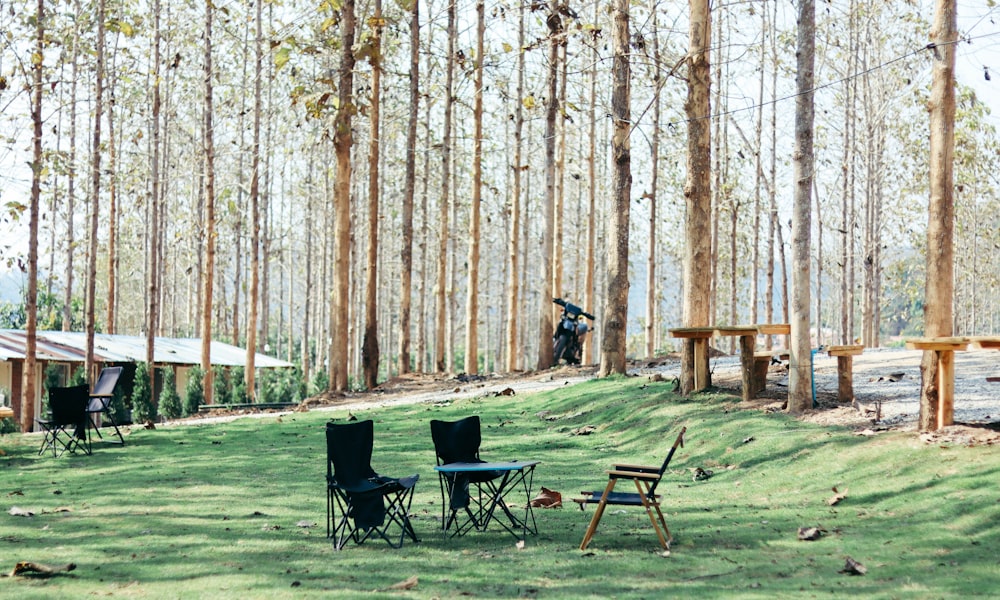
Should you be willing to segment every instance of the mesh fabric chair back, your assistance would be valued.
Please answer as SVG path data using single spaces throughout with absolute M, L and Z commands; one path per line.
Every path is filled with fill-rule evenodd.
M 123 367 L 119 366 L 117 367 L 109 367 L 102 369 L 97 382 L 93 390 L 90 394 L 92 396 L 110 396 L 112 395 L 123 370 Z
M 54 387 L 49 389 L 48 399 L 52 422 L 56 425 L 65 427 L 85 424 L 86 410 L 89 400 L 89 386 L 85 384 L 80 386 L 62 387 Z
M 461 462 L 482 462 L 479 458 L 479 448 L 481 444 L 481 438 L 480 419 L 476 414 L 454 422 L 435 420 L 430 421 L 432 437 L 439 464 L 445 464 Z
M 376 474 L 371 466 L 374 436 L 373 421 L 367 420 L 346 424 L 328 423 L 326 431 L 328 462 L 328 477 L 332 477 L 341 485 L 348 488 L 353 488 L 360 482 L 365 482 Z

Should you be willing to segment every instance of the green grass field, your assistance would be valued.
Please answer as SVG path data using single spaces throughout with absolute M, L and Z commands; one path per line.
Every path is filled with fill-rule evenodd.
M 124 448 L 97 443 L 93 456 L 36 457 L 39 436 L 6 435 L 0 442 L 0 555 L 0 572 L 8 573 L 18 561 L 77 565 L 74 571 L 49 578 L 15 577 L 0 580 L 0 597 L 273 598 L 331 597 L 456 598 L 694 598 L 960 598 L 994 596 L 1000 584 L 1000 448 L 928 446 L 912 432 L 860 437 L 845 429 L 806 424 L 784 415 L 739 410 L 734 396 L 704 392 L 684 399 L 670 392 L 670 384 L 612 377 L 533 396 L 486 398 L 354 412 L 358 417 L 375 419 L 374 468 L 388 475 L 420 474 L 411 517 L 422 542 L 394 550 L 379 540 L 335 551 L 325 536 L 325 421 L 346 419 L 346 411 L 320 411 L 267 418 L 133 431 Z M 439 532 L 440 499 L 428 422 L 434 418 L 449 420 L 478 413 L 483 421 L 483 459 L 540 459 L 534 483 L 562 492 L 566 507 L 536 511 L 539 533 L 518 550 L 515 538 L 500 528 L 445 540 Z M 588 551 L 577 549 L 593 511 L 580 512 L 569 499 L 582 490 L 604 488 L 604 471 L 614 460 L 659 464 L 681 425 L 688 427 L 687 444 L 677 452 L 660 488 L 674 544 L 664 557 L 644 511 L 610 506 Z M 826 531 L 818 541 L 798 541 L 796 530 L 812 525 Z M 848 556 L 868 568 L 864 576 L 841 573 Z M 693 481 L 696 466 L 714 471 L 710 480 Z M 407 591 L 389 588 L 413 576 L 418 584 Z M 834 487 L 847 495 L 838 505 L 828 505 Z M 584 424 L 597 427 L 592 435 L 571 434 Z M 35 513 L 30 517 L 10 515 L 12 506 Z

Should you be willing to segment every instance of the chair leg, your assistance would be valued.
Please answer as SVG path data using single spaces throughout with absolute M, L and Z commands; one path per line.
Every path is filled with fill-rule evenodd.
M 644 508 L 649 518 L 656 533 L 662 548 L 667 551 L 669 547 L 667 540 L 669 536 L 659 505 L 654 501 L 650 501 L 648 497 L 649 491 L 649 484 L 645 483 L 645 490 L 639 480 L 634 480 Z M 660 521 L 663 525 L 662 531 L 654 515 L 654 508 L 659 517 Z M 666 539 L 663 531 L 666 531 Z
M 607 495 L 614 489 L 617 480 L 610 479 L 604 491 L 589 525 L 586 531 L 582 542 L 579 549 L 584 551 L 589 544 L 594 534 L 603 514 L 606 504 Z

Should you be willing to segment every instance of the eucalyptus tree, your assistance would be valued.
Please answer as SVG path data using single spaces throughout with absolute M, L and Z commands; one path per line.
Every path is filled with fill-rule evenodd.
M 612 7 L 612 89 L 611 100 L 613 133 L 610 151 L 613 166 L 611 186 L 611 219 L 607 241 L 607 301 L 603 315 L 605 333 L 602 342 L 599 375 L 626 374 L 627 313 L 629 284 L 628 264 L 629 256 L 629 230 L 632 176 L 630 135 L 632 128 L 630 104 L 631 98 L 631 73 L 629 55 L 629 0 L 614 0 Z
M 414 203 L 416 183 L 416 159 L 417 129 L 420 105 L 420 22 L 419 1 L 411 0 L 409 11 L 409 74 L 408 78 L 409 100 L 405 154 L 405 167 L 401 225 L 400 311 L 399 368 L 401 375 L 411 371 L 411 325 L 413 285 L 413 263 Z
M 952 0 L 937 0 L 931 37 L 933 63 L 931 100 L 928 106 L 930 113 L 930 188 L 927 235 L 927 271 L 924 313 L 925 335 L 929 337 L 947 337 L 953 334 L 954 236 L 954 192 L 953 188 L 955 143 L 954 136 L 955 102 L 955 45 L 958 39 L 956 1 Z M 936 351 L 923 351 L 921 366 L 921 389 L 919 427 L 921 431 L 935 430 L 944 426 L 939 416 L 940 396 L 942 392 L 938 382 L 939 362 Z
M 213 298 L 215 287 L 216 231 L 216 182 L 214 132 L 214 96 L 213 79 L 215 75 L 213 64 L 213 36 L 212 32 L 214 4 L 208 1 L 205 6 L 204 21 L 203 73 L 204 79 L 202 144 L 204 160 L 204 235 L 205 245 L 204 256 L 205 263 L 202 275 L 201 314 L 201 367 L 203 374 L 203 387 L 206 405 L 213 402 L 214 372 L 211 361 L 211 351 L 213 312 Z
M 476 5 L 477 23 L 476 32 L 475 81 L 473 119 L 474 119 L 472 173 L 472 192 L 469 216 L 469 234 L 467 262 L 468 276 L 466 291 L 466 328 L 464 368 L 466 373 L 478 374 L 478 341 L 479 295 L 480 239 L 482 190 L 483 132 L 483 111 L 485 10 L 483 0 L 477 0 Z

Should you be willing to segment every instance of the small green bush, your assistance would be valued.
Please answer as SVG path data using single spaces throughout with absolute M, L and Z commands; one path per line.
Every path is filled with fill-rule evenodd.
M 156 417 L 156 408 L 152 400 L 152 391 L 149 384 L 149 368 L 148 364 L 143 362 L 138 364 L 135 372 L 133 390 L 131 398 L 132 410 L 132 419 L 133 423 L 142 423 L 149 420 L 155 421 Z
M 190 369 L 185 389 L 183 408 L 183 416 L 190 416 L 198 413 L 199 406 L 204 403 L 203 382 L 203 372 L 200 366 L 195 366 Z
M 169 367 L 164 369 L 163 386 L 159 398 L 159 412 L 165 417 L 169 419 L 175 419 L 182 416 L 182 408 L 181 399 L 176 389 L 174 372 L 173 368 Z

